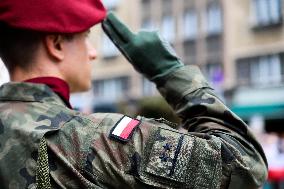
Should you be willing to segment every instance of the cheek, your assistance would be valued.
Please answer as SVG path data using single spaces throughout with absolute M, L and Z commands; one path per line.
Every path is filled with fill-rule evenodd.
M 83 73 L 82 74 L 82 78 L 83 82 L 90 82 L 92 79 L 92 67 L 91 63 L 87 62 L 89 63 L 85 63 L 85 65 L 78 69 L 81 69 Z
M 92 74 L 92 67 L 91 63 L 87 63 L 86 67 L 85 65 L 86 70 L 85 71 L 87 76 L 90 78 Z
M 91 68 L 90 62 L 89 62 L 87 54 L 81 49 L 77 55 L 78 56 L 74 57 L 74 60 L 73 58 L 74 64 L 75 64 L 73 69 L 75 69 L 78 71 L 76 72 L 81 72 L 81 73 L 83 72 L 88 73 L 88 72 Z

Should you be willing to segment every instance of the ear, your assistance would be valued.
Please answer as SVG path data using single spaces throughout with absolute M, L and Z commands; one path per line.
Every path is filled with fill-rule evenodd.
M 54 34 L 53 36 L 52 34 L 50 35 L 45 36 L 45 43 L 47 50 L 47 51 L 50 56 L 58 61 L 62 61 L 64 58 L 63 43 L 64 41 L 62 36 Z

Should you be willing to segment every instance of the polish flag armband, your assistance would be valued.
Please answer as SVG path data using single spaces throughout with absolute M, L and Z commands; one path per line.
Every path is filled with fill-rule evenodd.
M 128 142 L 131 138 L 136 128 L 140 125 L 141 121 L 140 121 L 136 119 L 131 118 L 127 116 L 123 116 L 116 124 L 111 130 L 109 136 L 110 138 L 115 139 L 121 142 Z

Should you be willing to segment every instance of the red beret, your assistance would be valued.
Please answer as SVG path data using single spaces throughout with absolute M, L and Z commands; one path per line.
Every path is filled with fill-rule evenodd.
M 104 19 L 106 15 L 106 11 L 101 1 L 99 0 L 1 0 L 0 7 L 0 21 L 4 22 L 10 26 L 17 28 L 33 30 L 37 31 L 57 33 L 75 33 L 84 31 L 88 29 L 92 26 L 100 22 Z

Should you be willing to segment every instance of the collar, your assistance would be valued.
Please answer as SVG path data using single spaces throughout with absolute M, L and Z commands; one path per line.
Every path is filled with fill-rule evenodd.
M 46 102 L 50 104 L 54 104 L 61 105 L 66 107 L 66 105 L 62 99 L 55 93 L 53 92 L 51 88 L 44 84 L 37 84 L 26 82 L 9 82 L 2 85 L 1 84 L 0 91 L 0 101 L 5 101 L 9 102 L 9 101 L 30 102 L 40 102 L 44 103 Z
M 72 109 L 72 107 L 69 101 L 70 97 L 70 92 L 69 85 L 63 80 L 59 78 L 53 77 L 36 77 L 38 78 L 34 78 L 23 81 L 25 82 L 39 84 L 44 84 L 50 87 L 52 91 L 56 93 L 56 94 L 60 96 L 60 97 L 68 107 Z

